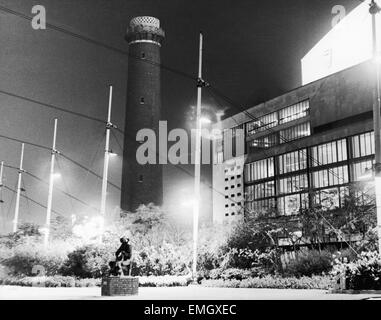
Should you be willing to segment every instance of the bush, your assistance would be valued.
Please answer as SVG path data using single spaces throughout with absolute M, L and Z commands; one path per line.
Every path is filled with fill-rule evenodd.
M 286 265 L 283 271 L 285 275 L 294 276 L 298 277 L 305 276 L 321 275 L 321 274 L 330 272 L 332 268 L 333 256 L 329 251 L 324 251 L 320 252 L 315 250 L 310 250 L 308 251 L 302 251 L 298 252 L 296 258 Z
M 185 246 L 177 247 L 171 244 L 165 242 L 161 245 L 156 247 L 152 246 L 149 246 L 134 254 L 132 274 L 142 276 L 153 276 L 176 275 L 184 275 L 190 272 L 188 265 L 190 265 L 191 257 L 191 251 L 186 248 Z
M 98 278 L 102 276 L 108 269 L 108 262 L 112 259 L 113 255 L 112 251 L 107 248 L 103 245 L 94 245 L 88 245 L 78 248 L 72 252 L 68 254 L 67 258 L 60 269 L 60 273 L 65 276 L 73 276 L 83 278 Z
M 22 244 L 17 246 L 7 253 L 6 257 L 2 258 L 1 263 L 4 266 L 9 270 L 10 274 L 32 276 L 33 275 L 33 268 L 36 266 L 43 266 L 46 275 L 57 275 L 66 257 L 66 252 L 68 248 L 62 244 L 58 244 L 54 247 L 51 247 L 45 250 L 41 244 L 31 243 L 33 244 Z
M 255 269 L 258 274 L 274 274 L 278 272 L 281 267 L 281 264 L 278 251 L 275 249 L 267 249 L 263 251 L 255 250 L 253 251 L 247 248 L 245 249 L 238 249 L 234 248 L 229 250 L 225 253 L 223 261 L 220 264 L 220 268 L 225 269 L 233 268 L 238 269 L 249 269 L 253 270 Z
M 261 278 L 257 277 L 245 279 L 241 281 L 236 279 L 228 280 L 218 279 L 220 280 L 202 280 L 202 286 L 213 287 L 242 288 L 258 288 L 281 289 L 317 289 L 326 290 L 332 287 L 333 283 L 331 278 L 326 276 L 325 277 L 321 276 L 305 277 L 297 278 L 296 277 L 284 278 L 276 276 L 266 276 Z
M 225 270 L 221 269 L 215 269 L 210 272 L 210 278 L 212 279 L 233 280 L 240 280 L 247 279 L 251 277 L 258 276 L 258 271 L 255 269 L 244 269 L 230 268 Z
M 335 260 L 335 264 L 331 273 L 334 276 L 345 276 L 346 280 L 346 288 L 354 290 L 381 290 L 381 258 L 377 252 L 363 252 L 356 261 L 352 262 L 346 262 L 338 258 Z

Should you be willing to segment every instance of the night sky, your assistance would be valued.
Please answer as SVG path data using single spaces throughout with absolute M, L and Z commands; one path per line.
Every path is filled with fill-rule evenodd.
M 125 31 L 131 18 L 140 15 L 151 15 L 160 19 L 162 28 L 167 32 L 162 51 L 162 64 L 193 76 L 197 75 L 198 51 L 198 31 L 204 32 L 204 78 L 239 105 L 235 108 L 220 99 L 216 100 L 205 90 L 203 103 L 215 110 L 221 108 L 229 115 L 239 112 L 239 108 L 251 106 L 274 97 L 301 85 L 300 59 L 331 29 L 332 11 L 333 5 L 343 5 L 349 11 L 359 4 L 359 0 L 280 0 L 276 1 L 232 0 L 66 0 L 33 1 L 25 0 L 0 0 L 0 5 L 30 15 L 32 6 L 37 4 L 46 6 L 48 22 L 123 50 L 128 50 L 124 39 Z M 128 56 L 89 43 L 53 30 L 33 30 L 29 21 L 0 11 L 0 90 L 6 91 L 102 119 L 106 117 L 109 85 L 114 84 L 113 122 L 123 130 L 127 79 Z M 51 146 L 53 118 L 59 117 L 57 148 L 65 154 L 102 175 L 104 141 L 102 124 L 55 111 L 0 93 L 0 134 L 47 146 Z M 196 88 L 194 82 L 175 73 L 162 70 L 162 84 L 163 120 L 168 120 L 168 128 L 190 127 L 189 110 L 196 102 Z M 64 175 L 57 183 L 58 187 L 99 208 L 101 181 L 61 158 L 58 168 Z M 170 199 L 173 191 L 183 190 L 185 198 L 192 189 L 192 177 L 175 167 L 169 165 L 165 167 L 164 187 L 166 199 Z M 48 181 L 50 152 L 26 146 L 24 169 Z M 93 211 L 55 191 L 53 209 L 66 214 L 95 215 Z M 44 222 L 45 210 L 23 198 L 19 215 L 22 221 Z M 17 143 L 0 139 L 0 158 L 11 166 L 17 166 L 21 146 Z M 46 205 L 47 186 L 24 174 L 26 195 Z M 1 209 L 1 217 L 8 221 L 5 227 L 8 231 L 14 210 L 14 195 L 5 189 L 3 196 L 5 201 Z M 120 186 L 122 160 L 120 156 L 110 162 L 110 181 Z M 117 189 L 109 187 L 108 212 L 116 212 L 120 195 Z M 5 169 L 5 184 L 15 190 L 17 171 Z M 119 132 L 111 141 L 113 150 L 119 154 L 123 138 Z M 208 188 L 205 184 L 203 194 L 208 197 Z M 192 166 L 183 167 L 192 174 Z

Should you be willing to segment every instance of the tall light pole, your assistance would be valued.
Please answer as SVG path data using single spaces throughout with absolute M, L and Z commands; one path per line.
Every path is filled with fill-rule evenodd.
M 55 159 L 57 152 L 56 148 L 57 126 L 57 119 L 54 119 L 54 126 L 53 141 L 51 153 L 50 175 L 49 180 L 48 200 L 47 202 L 46 221 L 45 225 L 44 242 L 45 249 L 48 246 L 50 231 L 51 214 L 52 208 L 53 189 L 54 185 L 54 175 Z
M 101 216 L 100 223 L 101 224 L 100 229 L 100 241 L 102 242 L 103 238 L 104 226 L 106 211 L 107 186 L 108 182 L 108 172 L 110 152 L 110 148 L 109 144 L 110 140 L 110 129 L 115 126 L 111 122 L 112 97 L 113 93 L 113 87 L 110 85 L 109 98 L 108 113 L 106 127 L 106 141 L 105 145 L 104 164 L 103 173 L 102 186 L 101 203 L 100 212 Z
M 198 279 L 197 278 L 197 258 L 198 236 L 199 213 L 200 209 L 200 194 L 201 172 L 201 129 L 202 125 L 201 114 L 202 87 L 206 86 L 206 82 L 202 78 L 202 69 L 203 47 L 203 35 L 200 31 L 199 46 L 199 63 L 197 85 L 197 98 L 196 121 L 196 132 L 195 155 L 195 169 L 194 192 L 193 219 L 193 256 L 192 275 L 194 280 Z
M 1 196 L 1 192 L 3 187 L 3 175 L 4 165 L 4 161 L 1 161 L 0 170 L 0 194 Z M 3 200 L 1 199 L 0 199 L 1 201 Z
M 380 83 L 380 65 L 378 59 L 377 29 L 376 16 L 381 10 L 380 8 L 374 0 L 371 1 L 369 12 L 372 16 L 372 30 L 373 52 L 373 59 L 375 74 L 374 80 L 373 99 L 373 112 L 374 128 L 375 150 L 375 183 L 376 205 L 377 222 L 378 244 L 379 253 L 381 254 L 381 123 L 380 110 L 381 106 Z
M 24 171 L 23 167 L 24 149 L 24 143 L 22 143 L 21 146 L 21 150 L 20 163 L 18 173 L 18 181 L 16 198 L 15 211 L 13 223 L 13 232 L 15 233 L 17 230 L 18 226 L 19 212 L 20 200 L 21 190 L 22 174 Z

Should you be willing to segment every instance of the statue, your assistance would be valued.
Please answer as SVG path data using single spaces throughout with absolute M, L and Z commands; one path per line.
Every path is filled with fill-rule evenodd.
M 109 264 L 110 269 L 109 271 L 109 275 L 112 276 L 118 276 L 122 277 L 127 276 L 131 274 L 131 269 L 132 265 L 131 261 L 132 253 L 132 248 L 130 244 L 129 243 L 129 239 L 125 237 L 120 238 L 121 245 L 115 254 L 116 258 L 116 260 L 114 261 L 110 261 Z

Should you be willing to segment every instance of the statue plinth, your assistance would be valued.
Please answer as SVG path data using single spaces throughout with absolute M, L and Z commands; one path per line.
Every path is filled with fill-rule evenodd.
M 126 276 L 126 277 L 108 276 L 102 278 L 101 287 L 101 296 L 120 296 L 137 295 L 139 287 L 139 277 Z

